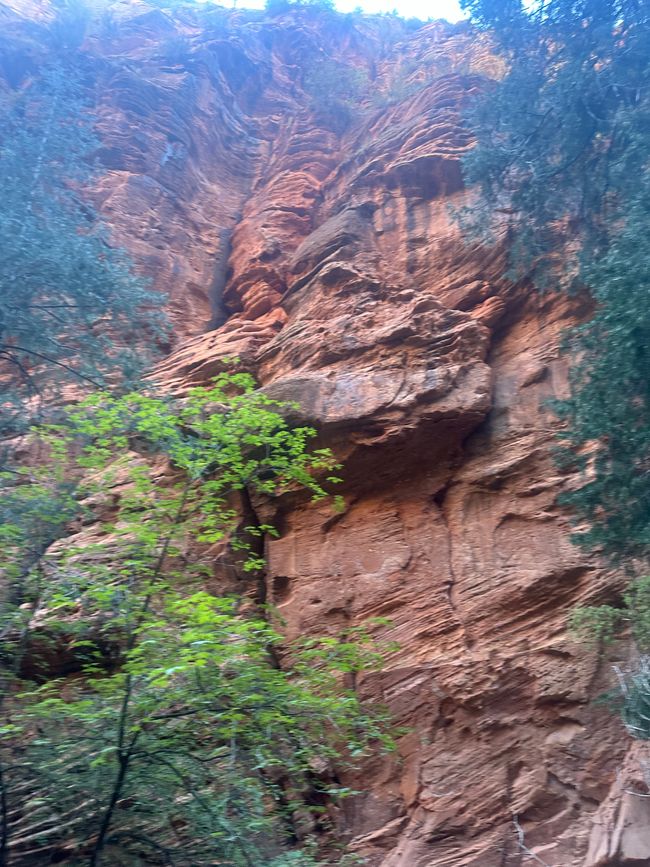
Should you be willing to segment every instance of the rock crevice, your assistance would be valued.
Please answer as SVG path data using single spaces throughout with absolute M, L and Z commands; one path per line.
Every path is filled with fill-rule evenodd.
M 135 2 L 116 5 L 113 30 L 91 29 L 81 50 L 98 102 L 104 176 L 95 194 L 97 204 L 140 268 L 167 297 L 177 343 L 154 375 L 174 393 L 210 380 L 230 357 L 255 373 L 268 395 L 300 404 L 294 420 L 313 424 L 343 463 L 345 513 L 335 516 L 324 505 L 285 500 L 274 507 L 281 538 L 268 541 L 267 598 L 282 611 L 288 635 L 331 632 L 378 615 L 390 617 L 380 636 L 400 644 L 381 673 L 368 674 L 359 685 L 364 695 L 385 700 L 397 721 L 408 726 L 397 758 L 373 760 L 344 783 L 361 792 L 344 802 L 339 834 L 374 867 L 524 867 L 536 858 L 554 867 L 612 867 L 650 858 L 645 801 L 622 791 L 616 776 L 628 746 L 618 721 L 592 699 L 607 687 L 608 668 L 567 632 L 567 615 L 575 604 L 596 598 L 609 579 L 602 567 L 569 543 L 569 522 L 556 497 L 572 481 L 560 475 L 551 458 L 555 421 L 546 407 L 548 399 L 566 393 L 567 361 L 558 351 L 562 330 L 580 314 L 575 301 L 506 281 L 502 240 L 488 248 L 464 237 L 452 213 L 472 204 L 472 193 L 463 189 L 460 159 L 472 142 L 462 122 L 462 107 L 501 69 L 479 34 L 438 22 L 412 28 L 397 19 L 305 11 L 269 18 L 262 12 L 186 9 L 174 15 Z M 329 122 L 304 82 L 315 60 L 329 60 L 372 83 L 349 108 L 346 128 Z M 40 34 L 13 11 L 0 39 L 21 56 L 25 70 L 48 53 Z M 20 85 L 4 73 L 3 88 Z

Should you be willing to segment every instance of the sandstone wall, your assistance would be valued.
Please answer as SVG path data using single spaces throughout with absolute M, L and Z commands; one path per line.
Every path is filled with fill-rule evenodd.
M 380 697 L 409 729 L 395 758 L 372 761 L 348 782 L 359 790 L 337 817 L 341 836 L 374 867 L 589 867 L 650 863 L 647 802 L 629 791 L 646 791 L 622 728 L 608 710 L 592 702 L 611 683 L 610 664 L 572 640 L 566 630 L 566 615 L 577 602 L 605 597 L 614 580 L 570 543 L 568 516 L 557 506 L 557 495 L 572 481 L 559 475 L 550 455 L 555 421 L 544 404 L 566 388 L 567 359 L 557 355 L 560 332 L 581 313 L 577 303 L 506 281 L 501 242 L 483 248 L 463 237 L 450 212 L 472 202 L 462 183 L 459 158 L 471 143 L 459 117 L 463 104 L 500 71 L 482 39 L 465 27 L 432 23 L 414 30 L 395 20 L 305 13 L 269 18 L 254 12 L 180 11 L 175 16 L 138 2 L 115 6 L 114 25 L 93 25 L 82 47 L 99 108 L 104 177 L 95 195 L 115 234 L 168 299 L 178 342 L 155 374 L 172 390 L 207 381 L 231 355 L 256 374 L 271 395 L 301 403 L 300 419 L 313 423 L 344 463 L 344 514 L 302 502 L 255 505 L 283 531 L 268 547 L 267 594 L 286 618 L 288 634 L 330 631 L 379 615 L 392 621 L 380 633 L 400 644 L 383 671 L 362 681 L 363 694 Z M 361 71 L 371 84 L 345 127 L 321 111 L 306 89 L 307 72 L 316 62 L 332 59 Z M 6 44 L 18 45 L 25 72 L 41 58 L 40 35 L 24 37 L 24 23 L 12 14 Z

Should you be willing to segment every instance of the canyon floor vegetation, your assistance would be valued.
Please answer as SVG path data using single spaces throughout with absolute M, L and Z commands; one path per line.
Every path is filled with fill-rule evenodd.
M 29 432 L 37 458 L 4 474 L 0 544 L 3 567 L 1 636 L 3 724 L 0 734 L 0 863 L 14 865 L 55 857 L 70 864 L 281 865 L 315 864 L 307 845 L 328 800 L 345 795 L 333 770 L 375 748 L 392 746 L 384 715 L 363 708 L 352 688 L 354 673 L 376 667 L 382 657 L 364 629 L 286 644 L 273 624 L 273 615 L 250 598 L 210 593 L 216 559 L 233 558 L 232 570 L 253 574 L 265 565 L 255 541 L 274 528 L 262 525 L 242 526 L 238 497 L 263 494 L 271 498 L 301 487 L 317 500 L 328 496 L 321 484 L 335 483 L 333 457 L 326 451 L 308 449 L 314 430 L 289 427 L 280 414 L 281 406 L 261 394 L 247 374 L 221 375 L 211 387 L 194 389 L 179 403 L 137 392 L 118 397 L 96 392 L 55 423 Z

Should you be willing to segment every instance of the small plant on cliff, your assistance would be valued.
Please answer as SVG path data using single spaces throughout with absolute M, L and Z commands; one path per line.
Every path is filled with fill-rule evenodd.
M 632 736 L 639 739 L 650 740 L 650 575 L 633 579 L 622 595 L 619 605 L 580 606 L 574 610 L 571 620 L 572 629 L 578 637 L 589 642 L 598 642 L 606 645 L 623 635 L 632 639 L 638 654 L 637 659 L 628 670 L 616 667 L 620 693 L 617 703 L 620 708 L 624 724 Z
M 220 376 L 210 388 L 194 389 L 177 404 L 136 393 L 118 399 L 99 393 L 69 412 L 66 423 L 45 430 L 46 446 L 66 468 L 61 481 L 78 480 L 64 516 L 76 512 L 75 535 L 25 560 L 25 529 L 20 518 L 5 532 L 3 561 L 11 576 L 28 570 L 30 592 L 6 607 L 4 659 L 19 655 L 6 712 L 0 797 L 0 864 L 18 865 L 48 856 L 81 865 L 170 864 L 288 867 L 315 863 L 301 844 L 318 821 L 324 798 L 345 794 L 334 782 L 331 765 L 352 761 L 375 742 L 390 746 L 382 715 L 364 709 L 342 679 L 380 660 L 369 635 L 362 630 L 286 644 L 252 601 L 209 594 L 209 587 L 220 580 L 214 564 L 240 576 L 263 567 L 258 539 L 275 531 L 264 525 L 241 526 L 237 500 L 248 491 L 272 497 L 301 488 L 317 500 L 327 495 L 319 480 L 336 469 L 330 452 L 306 448 L 314 432 L 308 428 L 290 429 L 279 413 L 280 405 L 258 393 L 247 375 Z M 40 500 L 42 480 L 26 467 L 13 479 L 15 501 Z M 52 665 L 52 645 L 66 661 L 67 677 L 28 687 L 20 683 L 32 670 L 42 682 Z
M 161 298 L 146 290 L 124 253 L 110 244 L 106 230 L 83 193 L 92 180 L 92 161 L 99 144 L 93 133 L 93 118 L 84 95 L 84 83 L 79 72 L 69 65 L 48 67 L 36 80 L 0 98 L 0 233 L 3 239 L 0 260 L 0 430 L 25 421 L 54 397 L 62 385 L 73 383 L 76 388 L 133 376 L 141 363 L 146 341 L 151 343 L 164 320 L 155 311 Z
M 352 120 L 353 113 L 358 107 L 368 86 L 368 80 L 366 72 L 327 58 L 315 62 L 305 71 L 304 85 L 318 120 L 326 126 L 337 132 L 343 132 Z

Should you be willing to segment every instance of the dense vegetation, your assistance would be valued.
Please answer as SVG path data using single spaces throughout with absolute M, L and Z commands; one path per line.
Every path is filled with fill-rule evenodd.
M 561 461 L 582 469 L 582 482 L 564 500 L 577 518 L 576 542 L 597 550 L 641 574 L 647 569 L 650 539 L 650 6 L 635 0 L 552 0 L 530 4 L 512 0 L 466 0 L 465 5 L 480 26 L 490 29 L 509 66 L 506 74 L 475 106 L 470 117 L 479 145 L 465 160 L 467 178 L 481 187 L 482 207 L 473 227 L 483 232 L 496 228 L 506 233 L 513 279 L 529 279 L 542 289 L 557 288 L 591 298 L 593 313 L 567 336 L 566 350 L 572 358 L 570 397 L 554 406 L 563 422 Z M 602 630 L 630 620 L 637 640 L 647 629 L 647 579 L 637 578 L 620 607 L 579 613 L 578 620 Z M 650 738 L 647 721 L 633 732 Z M 643 652 L 649 648 L 645 638 L 639 642 Z
M 493 28 L 510 65 L 508 73 L 476 107 L 471 119 L 480 143 L 465 161 L 468 179 L 481 185 L 486 214 L 496 211 L 507 228 L 513 275 L 532 277 L 539 286 L 559 285 L 572 292 L 587 287 L 595 303 L 595 314 L 571 335 L 570 351 L 581 360 L 573 366 L 572 397 L 557 408 L 567 423 L 566 437 L 576 452 L 587 447 L 593 474 L 571 498 L 572 507 L 591 527 L 582 537 L 584 544 L 597 544 L 609 552 L 646 554 L 650 551 L 650 414 L 647 349 L 650 336 L 650 234 L 650 13 L 646 4 L 559 0 L 530 5 L 483 1 L 466 4 L 481 23 Z
M 381 715 L 367 713 L 341 677 L 375 665 L 380 658 L 364 630 L 282 646 L 280 635 L 253 601 L 210 593 L 210 588 L 230 590 L 227 577 L 263 567 L 255 541 L 271 527 L 241 524 L 238 497 L 250 490 L 272 497 L 300 487 L 317 499 L 327 496 L 317 479 L 335 468 L 329 452 L 306 449 L 314 430 L 289 428 L 279 413 L 281 406 L 264 397 L 247 375 L 222 375 L 211 388 L 194 389 L 179 405 L 138 392 L 119 398 L 97 392 L 59 422 L 31 434 L 41 457 L 6 477 L 0 552 L 6 578 L 0 626 L 5 721 L 0 733 L 0 864 L 28 864 L 31 857 L 64 857 L 69 864 L 263 865 L 316 864 L 305 846 L 325 798 L 345 794 L 333 781 L 333 768 L 362 755 L 371 743 L 389 745 Z M 280 666 L 278 653 L 291 664 Z
M 84 194 L 93 177 L 93 154 L 98 145 L 93 130 L 93 117 L 85 99 L 81 74 L 72 63 L 52 65 L 31 85 L 5 95 L 0 104 L 0 230 L 3 240 L 0 258 L 0 430 L 30 420 L 55 400 L 62 387 L 72 385 L 76 390 L 134 379 L 147 357 L 146 344 L 153 346 L 165 322 L 157 309 L 162 297 L 149 292 L 136 275 L 126 254 L 111 244 L 107 231 Z

